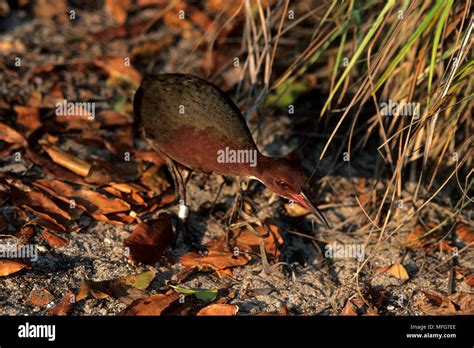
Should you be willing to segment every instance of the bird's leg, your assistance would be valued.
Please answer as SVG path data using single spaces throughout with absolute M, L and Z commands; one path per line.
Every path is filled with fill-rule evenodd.
M 192 175 L 193 171 L 192 169 L 188 169 L 187 171 L 188 173 L 185 180 L 184 181 L 184 189 L 186 192 L 186 187 L 188 183 L 190 178 Z
M 187 206 L 186 199 L 186 186 L 187 180 L 185 181 L 181 172 L 181 170 L 180 172 L 176 166 L 175 167 L 176 174 L 178 185 L 177 189 L 179 197 L 179 207 L 178 216 L 181 220 L 186 221 L 187 221 L 189 214 L 189 207 Z
M 167 163 L 168 167 L 173 179 L 175 190 L 175 192 L 178 198 L 179 205 L 182 206 L 186 206 L 185 202 L 186 202 L 185 190 L 183 189 L 184 183 L 183 178 L 176 165 L 173 160 L 167 159 Z M 187 218 L 187 216 L 186 211 L 183 213 L 178 213 L 179 217 L 183 220 Z
M 176 165 L 174 161 L 169 158 L 166 158 L 167 165 L 172 177 L 174 185 L 176 195 L 177 195 L 179 207 L 178 216 L 176 227 L 177 235 L 176 242 L 183 241 L 187 238 L 187 218 L 189 213 L 189 209 L 186 205 L 186 198 L 185 194 L 183 178 Z
M 160 150 L 159 146 L 157 146 L 151 139 L 147 139 L 149 145 L 165 160 L 173 181 L 174 186 L 176 195 L 179 203 L 183 203 L 185 205 L 186 198 L 185 195 L 185 191 L 183 188 L 184 185 L 182 176 L 178 169 L 177 164 L 170 157 Z
M 236 195 L 234 199 L 231 207 L 229 219 L 228 224 L 230 226 L 234 217 L 235 212 L 237 211 L 237 215 L 236 213 L 237 218 L 240 217 L 241 212 L 244 202 L 246 191 L 248 184 L 246 180 L 242 180 L 239 176 L 237 179 L 238 189 Z M 242 188 L 242 184 L 244 184 L 245 188 Z
M 209 214 L 210 218 L 213 214 L 215 207 L 220 196 L 222 190 L 225 183 L 225 180 L 221 177 L 223 176 L 218 176 L 219 186 L 215 197 L 210 210 Z
M 181 234 L 180 238 L 176 238 L 183 241 L 187 245 L 193 248 L 198 248 L 197 243 L 194 237 L 194 234 L 189 224 L 189 207 L 187 204 L 186 186 L 193 171 L 189 171 L 185 177 L 174 161 L 170 161 L 169 166 L 171 172 L 172 170 L 175 183 L 176 191 L 178 196 L 179 202 L 177 229 Z
M 178 164 L 167 155 L 163 152 L 160 149 L 153 141 L 147 141 L 150 145 L 166 162 L 173 181 L 176 195 L 177 195 L 179 207 L 178 216 L 176 227 L 177 235 L 175 243 L 178 244 L 179 241 L 183 241 L 185 244 L 188 239 L 192 237 L 192 234 L 188 232 L 188 222 L 189 208 L 186 203 L 186 183 L 187 183 L 192 172 L 190 172 L 187 177 L 185 181 L 178 167 Z

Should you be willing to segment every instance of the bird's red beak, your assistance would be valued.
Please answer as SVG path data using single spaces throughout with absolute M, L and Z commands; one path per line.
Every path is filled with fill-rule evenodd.
M 292 196 L 293 199 L 304 207 L 310 211 L 317 217 L 329 228 L 331 228 L 330 227 L 326 219 L 322 213 L 309 197 L 303 191 L 299 194 L 296 194 Z

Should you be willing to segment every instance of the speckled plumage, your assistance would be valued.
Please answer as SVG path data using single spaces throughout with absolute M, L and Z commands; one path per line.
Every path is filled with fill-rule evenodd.
M 135 113 L 143 126 L 146 136 L 158 150 L 183 165 L 200 171 L 224 174 L 215 163 L 208 164 L 213 156 L 217 160 L 217 151 L 226 147 L 237 149 L 257 149 L 243 117 L 236 105 L 225 93 L 212 83 L 191 75 L 177 74 L 162 74 L 160 75 L 149 75 L 144 78 L 134 102 Z M 231 169 L 228 165 L 222 164 L 223 169 L 226 173 Z M 234 167 L 235 174 L 240 174 L 238 168 Z M 192 150 L 192 155 L 187 153 Z

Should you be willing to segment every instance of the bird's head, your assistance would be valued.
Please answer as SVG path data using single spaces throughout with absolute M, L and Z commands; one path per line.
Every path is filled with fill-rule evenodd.
M 258 164 L 258 174 L 256 178 L 266 185 L 269 189 L 280 196 L 297 202 L 310 211 L 316 216 L 328 227 L 330 226 L 324 216 L 309 195 L 307 183 L 308 183 L 308 178 L 300 165 L 296 160 L 287 158 L 262 157 Z

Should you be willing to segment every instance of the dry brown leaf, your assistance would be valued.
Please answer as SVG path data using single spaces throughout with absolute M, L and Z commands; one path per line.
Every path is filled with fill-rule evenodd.
M 133 48 L 131 52 L 133 56 L 146 57 L 154 56 L 164 49 L 168 47 L 173 43 L 175 39 L 173 35 L 167 35 L 157 40 L 149 40 L 141 43 L 137 45 Z
M 130 211 L 129 214 L 120 213 L 112 214 L 108 214 L 107 217 L 109 222 L 113 224 L 122 225 L 129 225 L 135 222 L 135 220 L 137 217 L 136 213 L 134 211 Z M 139 223 L 142 220 L 138 220 Z
M 71 199 L 76 196 L 76 191 L 72 186 L 65 182 L 58 180 L 54 180 L 43 178 L 45 179 L 39 179 L 33 182 L 33 185 L 41 189 L 50 195 L 59 199 L 68 204 L 72 204 Z M 78 208 L 84 211 L 88 210 L 83 205 L 79 201 L 74 201 L 74 205 Z
M 231 277 L 233 274 L 233 272 L 232 268 L 224 268 L 226 269 L 218 270 L 216 271 L 217 275 L 221 278 L 226 277 Z
M 421 225 L 417 225 L 411 233 L 407 237 L 405 241 L 405 247 L 412 249 L 423 248 L 426 252 L 441 251 L 449 251 L 453 249 L 449 242 L 445 240 L 441 239 L 443 237 L 441 231 L 435 231 L 427 235 L 426 236 L 427 230 Z M 427 226 L 430 228 L 432 226 Z
M 178 10 L 177 9 L 173 11 L 168 11 L 164 14 L 163 19 L 165 25 L 172 33 L 182 35 L 186 31 L 190 34 L 189 32 L 192 31 L 195 36 L 199 33 L 193 28 L 193 24 L 185 17 L 184 19 L 180 18 Z M 178 5 L 185 6 L 183 2 Z
M 398 263 L 388 267 L 384 267 L 379 269 L 378 272 L 386 272 L 391 274 L 397 278 L 400 279 L 405 280 L 409 279 L 409 276 L 405 268 L 402 264 Z
M 372 204 L 372 201 L 370 200 L 370 196 L 366 194 L 362 193 L 363 194 L 358 194 L 357 197 L 360 204 L 362 206 L 367 208 L 368 207 Z
M 129 0 L 106 0 L 105 3 L 106 10 L 108 11 L 118 24 L 122 24 L 126 21 L 128 14 L 128 12 L 131 8 L 131 1 Z
M 104 187 L 103 190 L 110 194 L 123 199 L 127 199 L 136 205 L 148 205 L 138 192 L 135 187 L 133 187 L 125 183 L 123 184 L 113 184 L 108 187 Z
M 180 294 L 178 293 L 172 293 L 168 295 L 160 294 L 156 294 L 146 298 L 142 299 L 135 300 L 130 306 L 120 313 L 120 315 L 130 316 L 143 315 L 147 315 L 158 316 L 162 314 L 166 309 L 178 301 Z
M 473 243 L 474 239 L 474 229 L 470 226 L 462 221 L 458 221 L 456 224 L 456 229 L 455 229 L 457 237 L 462 240 L 467 244 Z
M 237 313 L 239 308 L 235 305 L 227 304 L 211 304 L 201 309 L 196 315 L 199 316 L 233 316 Z
M 35 75 L 45 73 L 49 73 L 55 70 L 60 64 L 56 64 L 49 63 L 41 65 L 32 67 L 29 72 L 33 75 Z
M 355 181 L 356 185 L 355 186 L 356 191 L 361 193 L 366 192 L 368 188 L 367 185 L 367 179 L 365 178 L 356 178 Z
M 465 276 L 465 280 L 468 285 L 472 287 L 474 287 L 474 276 L 473 274 L 469 274 Z
M 157 219 L 151 220 L 137 225 L 130 236 L 125 240 L 124 245 L 130 249 L 130 258 L 135 263 L 142 263 L 150 265 L 154 265 L 161 257 L 166 248 L 172 243 L 175 237 L 173 231 L 170 217 L 168 213 L 164 213 L 159 215 Z
M 167 163 L 165 160 L 159 156 L 157 152 L 152 150 L 147 151 L 143 151 L 135 150 L 133 153 L 134 158 L 144 161 L 156 164 L 160 166 Z M 155 171 L 155 169 L 153 166 L 152 169 L 153 167 Z
M 50 245 L 53 247 L 62 247 L 68 244 L 69 240 L 65 238 L 59 236 L 54 233 L 47 230 L 42 230 L 41 233 L 42 235 L 48 243 Z
M 292 217 L 299 217 L 304 216 L 310 213 L 311 212 L 299 204 L 297 203 L 287 203 L 283 206 L 285 206 L 285 209 L 288 215 Z
M 2 54 L 2 56 L 6 56 L 9 54 L 13 52 L 21 53 L 25 52 L 25 46 L 21 40 L 16 38 L 7 36 L 3 36 L 0 40 L 0 54 Z M 8 5 L 7 2 L 4 2 L 0 8 L 0 11 L 5 9 L 6 5 L 8 9 Z M 2 14 L 5 15 L 4 11 Z
M 377 308 L 367 308 L 367 310 L 365 314 L 362 315 L 364 316 L 380 316 L 379 312 L 378 312 Z
M 25 147 L 27 146 L 27 142 L 25 138 L 18 132 L 12 128 L 5 124 L 0 122 L 0 140 L 4 141 L 11 144 L 16 144 L 21 147 Z
M 136 6 L 140 8 L 152 6 L 164 5 L 168 5 L 169 1 L 167 0 L 137 0 L 136 2 Z
M 474 314 L 474 294 L 466 293 L 455 293 L 449 296 L 446 296 L 434 290 L 423 290 L 423 292 L 428 300 L 429 301 L 420 300 L 419 305 L 422 311 L 427 314 L 434 315 L 470 315 Z
M 56 103 L 62 103 L 64 99 L 64 95 L 62 91 L 61 83 L 57 82 L 54 86 L 44 98 L 43 97 L 42 103 L 42 107 L 49 108 L 54 108 L 56 107 Z
M 42 94 L 40 91 L 36 90 L 35 90 L 33 91 L 32 91 L 29 99 L 28 100 L 27 105 L 30 107 L 40 108 L 42 104 Z
M 228 16 L 232 16 L 236 14 L 240 7 L 240 14 L 242 14 L 245 10 L 244 6 L 241 7 L 242 2 L 240 1 L 217 0 L 207 0 L 205 3 L 205 8 L 208 13 L 221 13 L 221 11 L 224 11 L 227 15 Z
M 449 296 L 450 300 L 457 305 L 458 310 L 458 314 L 463 314 L 470 315 L 474 314 L 474 294 L 470 293 L 464 293 L 458 292 Z
M 30 9 L 34 17 L 43 19 L 47 20 L 56 19 L 60 22 L 64 24 L 67 20 L 66 15 L 67 11 L 66 0 L 35 0 L 30 2 Z
M 41 123 L 39 115 L 39 109 L 36 107 L 31 107 L 15 105 L 13 108 L 17 115 L 16 123 L 23 127 L 27 130 L 26 134 L 27 136 L 40 127 L 41 127 Z
M 127 162 L 129 161 L 115 163 L 113 164 L 107 161 L 95 159 L 87 177 L 84 179 L 88 182 L 99 184 L 101 185 L 119 182 L 128 181 L 132 181 L 138 178 L 140 174 L 137 162 Z
M 175 194 L 166 194 L 161 196 L 160 197 L 160 202 L 159 207 L 160 207 L 173 203 L 176 199 L 176 198 Z
M 99 192 L 85 189 L 75 189 L 70 185 L 64 182 L 58 180 L 40 179 L 34 182 L 35 185 L 44 189 L 50 194 L 54 194 L 64 201 L 69 203 L 73 200 L 76 207 L 86 210 L 90 214 L 107 214 L 127 212 L 130 211 L 130 205 L 121 199 L 117 198 L 110 198 Z
M 138 184 L 134 183 L 115 183 L 110 186 L 119 191 L 125 193 L 142 192 L 146 192 L 147 190 L 146 188 Z
M 136 205 L 146 205 L 146 203 L 144 199 L 143 199 L 141 195 L 139 195 L 136 191 L 132 191 L 130 195 L 132 199 Z
M 62 132 L 62 133 L 72 131 L 80 131 L 85 139 L 89 138 L 90 139 L 98 141 L 101 140 L 98 130 L 100 127 L 100 123 L 94 120 L 93 116 L 88 116 L 88 110 L 83 107 L 77 107 L 81 110 L 79 114 L 63 115 L 59 114 L 55 117 L 53 121 L 46 121 L 45 125 L 49 131 Z
M 357 314 L 355 310 L 355 307 L 349 299 L 340 314 L 342 316 L 357 316 Z
M 107 184 L 116 181 L 110 171 L 106 168 L 97 164 L 93 164 L 90 168 L 90 169 L 87 176 L 85 177 L 85 181 L 88 182 L 101 185 Z
M 286 305 L 285 305 L 281 307 L 279 311 L 279 315 L 284 316 L 288 315 L 288 309 Z
M 37 191 L 24 191 L 18 188 L 13 185 L 9 185 L 12 198 L 14 205 L 16 206 L 28 208 L 33 212 L 42 217 L 47 216 L 46 218 L 54 221 L 58 225 L 63 226 L 72 220 L 69 213 L 60 208 L 57 204 L 48 197 L 42 193 Z
M 26 149 L 27 157 L 33 162 L 44 170 L 46 174 L 48 174 L 58 179 L 88 187 L 93 187 L 94 185 L 88 183 L 83 180 L 83 178 L 78 175 L 73 173 L 54 163 L 50 160 L 34 152 L 29 149 Z
M 427 244 L 426 238 L 425 240 L 423 236 L 426 232 L 426 231 L 423 226 L 419 225 L 417 225 L 414 229 L 407 237 L 405 241 L 405 246 L 408 248 L 413 249 L 420 248 Z
M 0 276 L 7 276 L 18 272 L 25 268 L 29 268 L 29 266 L 25 263 L 19 261 L 6 259 L 0 259 Z
M 384 289 L 379 289 L 372 287 L 370 284 L 364 288 L 363 299 L 359 297 L 352 300 L 355 306 L 361 308 L 369 302 L 370 306 L 365 313 L 369 314 L 369 310 L 373 308 L 372 313 L 378 313 L 378 309 L 385 303 L 387 298 Z
M 124 81 L 131 84 L 135 86 L 139 85 L 141 81 L 141 76 L 139 72 L 133 67 L 127 63 L 124 57 L 110 57 L 112 58 L 104 57 L 94 59 L 94 64 L 103 70 L 109 75 L 113 82 L 116 80 L 120 81 Z
M 199 9 L 195 8 L 194 7 L 192 11 L 188 11 L 190 20 L 198 27 L 201 28 L 202 32 L 207 34 L 208 35 L 212 35 L 216 33 L 216 28 L 214 25 L 213 27 L 214 21 L 202 11 L 198 10 Z
M 34 290 L 30 292 L 29 299 L 30 303 L 34 305 L 34 306 L 43 307 L 45 306 L 54 300 L 54 297 L 48 290 L 45 289 L 41 290 Z
M 24 226 L 25 228 L 29 227 L 33 227 L 30 225 L 35 225 L 48 230 L 52 231 L 56 233 L 65 232 L 66 228 L 63 226 L 56 223 L 55 223 L 53 219 L 49 219 L 48 217 L 41 214 L 37 214 L 41 216 L 27 222 Z M 28 230 L 27 233 L 29 233 Z
M 168 181 L 165 176 L 164 167 L 156 165 L 151 167 L 142 174 L 141 181 L 143 184 L 151 190 L 159 194 L 165 191 L 170 187 L 170 183 Z
M 441 241 L 429 245 L 424 247 L 424 248 L 427 252 L 436 251 L 451 251 L 455 248 L 446 240 L 441 240 Z
M 90 214 L 95 220 L 100 221 L 106 222 L 108 223 L 119 226 L 122 226 L 127 223 L 123 221 L 122 220 L 121 218 L 115 218 L 117 219 L 108 218 L 112 215 L 105 215 L 97 213 L 92 213 Z
M 180 263 L 185 267 L 193 268 L 196 267 L 199 269 L 204 270 L 209 269 L 217 271 L 232 267 L 236 267 L 245 265 L 250 261 L 250 257 L 242 253 L 240 253 L 236 256 L 233 252 L 226 250 L 223 240 L 214 240 L 207 244 L 208 250 L 207 255 L 200 254 L 195 252 L 189 252 L 180 257 Z
M 91 165 L 85 161 L 77 157 L 67 153 L 55 146 L 45 145 L 42 146 L 54 162 L 68 169 L 74 173 L 79 175 L 83 177 L 86 177 L 90 171 Z
M 283 243 L 283 240 L 276 225 L 266 224 L 269 234 L 262 226 L 254 226 L 257 233 L 262 236 L 269 235 L 264 238 L 257 237 L 254 232 L 247 227 L 243 227 L 233 230 L 231 234 L 231 243 L 232 248 L 238 247 L 239 250 L 258 254 L 260 253 L 260 239 L 263 239 L 265 250 L 268 256 L 278 261 L 280 254 L 280 249 Z
M 453 251 L 454 249 L 454 248 L 450 243 L 450 242 L 446 240 L 442 240 L 438 246 L 438 248 L 437 249 L 441 251 Z
M 79 293 L 76 297 L 76 301 L 80 301 L 90 296 L 91 296 L 97 299 L 103 299 L 109 297 L 109 295 L 96 289 L 92 289 L 90 285 L 92 285 L 88 282 L 84 280 L 82 283 L 80 288 Z
M 71 311 L 76 299 L 75 298 L 74 294 L 70 290 L 61 301 L 60 303 L 46 311 L 46 315 L 51 316 L 65 316 Z
M 32 238 L 35 233 L 34 227 L 29 224 L 29 223 L 24 225 L 19 229 L 17 229 L 14 236 L 20 240 L 22 244 L 27 244 L 31 238 Z
M 5 103 L 4 97 L 0 97 L 0 109 L 10 109 L 10 105 L 6 102 Z
M 161 315 L 166 316 L 190 316 L 194 315 L 196 311 L 196 307 L 200 305 L 199 300 L 195 299 L 195 297 L 190 297 L 188 296 L 184 302 L 184 303 L 179 302 L 174 304 L 166 309 L 166 311 Z
M 28 224 L 38 225 L 45 228 L 50 229 L 56 232 L 68 232 L 67 223 L 62 223 L 60 218 L 59 220 L 54 218 L 48 213 L 43 213 L 31 208 L 27 206 L 23 206 L 25 210 L 28 210 L 38 216 L 34 219 L 28 222 Z
M 114 298 L 118 299 L 124 303 L 129 304 L 137 299 L 146 297 L 148 294 L 145 290 L 156 276 L 156 273 L 152 271 L 148 271 L 137 274 L 135 274 L 120 278 L 101 281 L 91 281 L 85 280 L 82 282 L 80 290 L 76 300 L 79 301 L 91 296 L 97 299 L 102 299 L 110 296 Z

